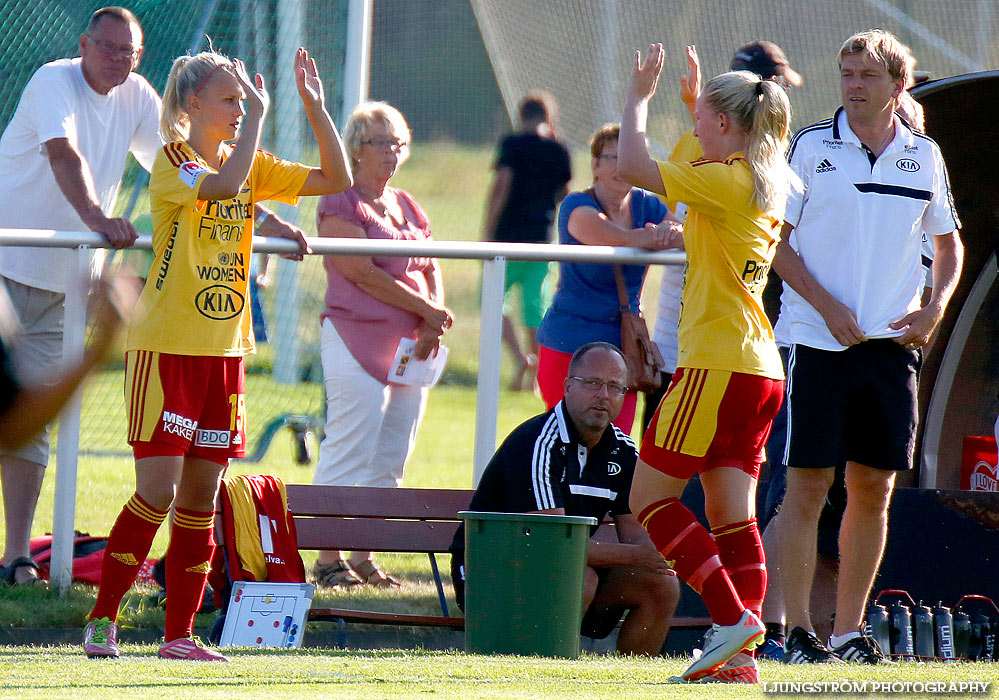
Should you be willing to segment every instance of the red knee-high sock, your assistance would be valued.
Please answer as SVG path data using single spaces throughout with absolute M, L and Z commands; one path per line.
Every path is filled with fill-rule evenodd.
M 764 551 L 756 519 L 749 520 L 735 523 L 716 528 L 712 532 L 723 564 L 745 608 L 760 616 L 768 578 Z
M 764 551 L 756 519 L 749 520 L 730 524 L 717 528 L 712 531 L 723 564 L 744 606 L 756 614 L 761 615 L 768 579 Z M 753 650 L 744 650 L 751 655 L 755 655 Z
M 737 623 L 745 610 L 735 589 L 726 572 L 715 543 L 708 531 L 697 522 L 693 514 L 675 498 L 654 502 L 639 514 L 638 519 L 648 532 L 654 545 L 684 581 L 700 594 L 714 622 L 725 627 Z
M 212 532 L 213 512 L 198 512 L 175 507 L 175 518 L 167 553 L 166 576 L 167 591 L 166 606 L 165 642 L 191 636 L 195 614 L 201 603 L 210 569 L 209 563 L 215 545 Z
M 105 617 L 115 621 L 122 598 L 132 585 L 141 565 L 145 560 L 157 531 L 168 512 L 158 510 L 143 501 L 137 494 L 133 494 L 120 513 L 110 533 L 103 557 L 98 597 L 89 619 Z

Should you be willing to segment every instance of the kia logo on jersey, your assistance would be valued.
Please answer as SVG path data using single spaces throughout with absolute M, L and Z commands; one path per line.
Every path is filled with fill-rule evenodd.
M 236 317 L 242 312 L 245 302 L 243 295 L 233 289 L 223 285 L 213 285 L 201 290 L 195 297 L 195 304 L 199 313 L 208 318 L 215 320 L 226 320 Z
M 617 475 L 621 473 L 622 469 L 621 465 L 615 462 L 608 462 L 608 475 Z
M 905 172 L 917 172 L 921 167 L 917 161 L 910 159 L 900 159 L 896 162 L 896 166 L 901 170 Z

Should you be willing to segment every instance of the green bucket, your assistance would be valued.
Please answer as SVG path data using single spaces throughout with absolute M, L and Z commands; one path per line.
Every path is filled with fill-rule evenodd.
M 590 529 L 598 524 L 594 517 L 462 511 L 459 516 L 465 523 L 465 589 L 466 649 L 469 653 L 532 655 L 572 658 L 578 657 L 585 572 Z

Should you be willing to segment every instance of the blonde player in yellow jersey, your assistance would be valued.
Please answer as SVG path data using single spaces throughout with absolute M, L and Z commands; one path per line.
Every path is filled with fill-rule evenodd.
M 257 149 L 269 99 L 260 74 L 251 82 L 243 65 L 212 51 L 176 58 L 165 87 L 161 131 L 170 141 L 155 158 L 149 187 L 155 257 L 126 344 L 126 387 L 129 438 L 136 460 L 136 489 L 112 528 L 103 562 L 100 590 L 84 634 L 84 649 L 90 657 L 118 657 L 116 615 L 122 597 L 130 587 L 158 529 L 172 504 L 175 514 L 167 556 L 166 636 L 158 654 L 165 659 L 226 660 L 224 656 L 191 638 L 194 613 L 201 603 L 214 544 L 211 530 L 216 492 L 229 458 L 242 456 L 245 448 L 243 356 L 254 351 L 248 286 L 254 204 L 265 199 L 295 203 L 298 196 L 340 192 L 352 184 L 343 144 L 324 105 L 324 90 L 314 62 L 303 48 L 298 50 L 294 67 L 298 91 L 319 146 L 320 168 L 284 161 Z M 297 233 L 302 252 L 308 252 L 304 237 Z
M 714 623 L 701 655 L 680 678 L 691 682 L 706 678 L 738 682 L 759 682 L 752 648 L 763 639 L 765 628 L 758 615 L 766 587 L 765 560 L 755 519 L 755 488 L 771 421 L 781 404 L 784 372 L 760 298 L 778 240 L 785 199 L 795 179 L 784 160 L 790 125 L 790 106 L 781 86 L 744 71 L 725 73 L 709 81 L 695 106 L 695 133 L 705 158 L 690 163 L 656 162 L 649 157 L 644 135 L 649 100 L 654 93 L 663 63 L 663 46 L 655 44 L 643 62 L 637 52 L 623 116 L 619 146 L 619 172 L 626 181 L 689 206 L 684 235 L 687 260 L 680 316 L 678 370 L 644 437 L 631 492 L 631 506 L 658 549 L 678 574 L 702 596 Z M 679 500 L 688 479 L 699 472 L 712 536 Z

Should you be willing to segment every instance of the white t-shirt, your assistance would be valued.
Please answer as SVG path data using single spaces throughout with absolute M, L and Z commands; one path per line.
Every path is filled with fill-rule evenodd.
M 104 96 L 90 88 L 83 75 L 80 58 L 56 60 L 39 68 L 25 87 L 14 115 L 0 138 L 0 227 L 88 231 L 86 227 L 57 184 L 44 147 L 45 142 L 57 138 L 67 138 L 79 152 L 90 169 L 97 197 L 105 214 L 110 216 L 113 211 L 128 153 L 132 152 L 143 168 L 150 170 L 156 151 L 163 145 L 158 132 L 160 98 L 143 76 L 132 73 L 125 82 Z M 64 292 L 74 252 L 67 249 L 5 247 L 0 254 L 0 275 L 26 285 L 57 292 Z M 93 255 L 92 266 L 97 268 L 103 261 L 103 250 Z
M 663 359 L 662 371 L 668 374 L 676 373 L 678 358 L 678 326 L 681 308 L 681 297 L 685 266 L 675 265 L 663 265 L 660 285 L 658 295 L 656 316 L 651 339 L 657 346 Z M 677 202 L 675 214 L 684 219 L 686 212 L 686 205 Z
M 792 192 L 786 207 L 785 222 L 795 227 L 790 242 L 815 280 L 856 314 L 859 326 L 868 338 L 896 337 L 904 331 L 891 329 L 888 324 L 919 308 L 926 274 L 922 257 L 923 236 L 945 235 L 961 227 L 952 200 L 944 161 L 935 141 L 908 128 L 898 117 L 894 117 L 895 137 L 873 164 L 858 137 L 852 131 L 841 107 L 834 117 L 802 129 L 792 140 L 788 161 L 806 186 L 803 193 Z M 788 342 L 825 350 L 845 349 L 833 338 L 820 314 L 785 282 L 780 329 Z

